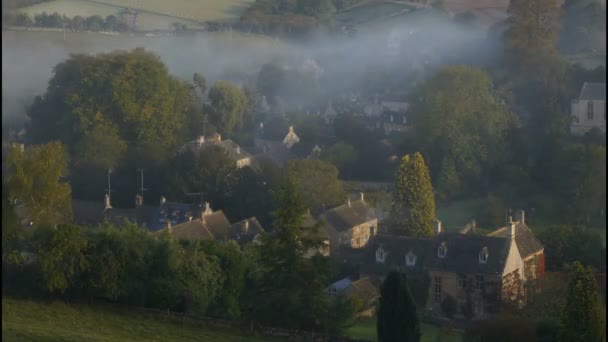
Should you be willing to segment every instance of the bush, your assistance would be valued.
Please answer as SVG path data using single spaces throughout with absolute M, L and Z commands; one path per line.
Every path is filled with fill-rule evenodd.
M 457 308 L 458 305 L 456 301 L 452 296 L 448 295 L 447 295 L 442 302 L 441 305 L 442 312 L 449 318 L 452 318 L 457 311 L 458 307 Z
M 513 317 L 502 317 L 492 320 L 480 321 L 473 325 L 465 331 L 463 339 L 464 342 L 507 342 L 520 341 L 533 342 L 537 341 L 535 327 L 533 323 L 524 319 Z

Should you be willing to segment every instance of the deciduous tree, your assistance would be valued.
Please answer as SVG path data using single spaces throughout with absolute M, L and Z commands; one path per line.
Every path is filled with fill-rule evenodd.
M 221 80 L 216 82 L 209 92 L 209 98 L 211 102 L 211 106 L 208 110 L 210 114 L 210 121 L 217 129 L 220 133 L 230 137 L 234 132 L 242 127 L 245 121 L 245 116 L 248 105 L 248 100 L 244 93 L 235 85 L 229 82 Z

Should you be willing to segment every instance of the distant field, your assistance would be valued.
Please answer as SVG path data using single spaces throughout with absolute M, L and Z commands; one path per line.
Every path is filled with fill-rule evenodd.
M 52 13 L 56 12 L 71 17 L 78 15 L 85 17 L 95 15 L 105 17 L 109 15 L 117 15 L 122 9 L 127 8 L 137 9 L 141 11 L 138 15 L 137 22 L 137 28 L 143 30 L 157 30 L 168 29 L 172 23 L 182 23 L 194 29 L 206 21 L 236 20 L 241 14 L 254 0 L 175 0 L 171 1 L 163 0 L 55 0 L 20 9 L 17 11 L 27 13 L 32 17 L 43 12 Z
M 237 332 L 202 327 L 194 322 L 169 322 L 141 312 L 134 312 L 124 309 L 103 306 L 69 305 L 59 302 L 48 303 L 11 299 L 2 297 L 2 341 L 9 341 L 185 341 L 236 342 L 254 341 L 270 341 L 267 337 L 262 338 L 242 335 Z
M 389 2 L 384 3 L 374 3 L 367 5 L 357 6 L 353 8 L 335 15 L 334 20 L 344 25 L 358 25 L 376 20 L 380 20 L 389 16 L 402 12 L 414 9 L 414 7 L 402 4 L 398 4 Z
M 421 342 L 433 342 L 437 341 L 446 342 L 462 342 L 462 337 L 461 333 L 455 331 L 450 335 L 446 334 L 437 327 L 435 326 L 423 323 L 421 328 L 422 332 Z M 376 327 L 376 320 L 367 320 L 358 323 L 347 331 L 346 335 L 353 338 L 362 339 L 374 342 L 377 342 Z

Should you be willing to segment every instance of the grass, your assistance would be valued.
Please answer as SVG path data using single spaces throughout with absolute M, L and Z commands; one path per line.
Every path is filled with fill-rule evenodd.
M 145 313 L 101 305 L 91 306 L 80 304 L 69 305 L 59 302 L 48 303 L 14 299 L 2 297 L 2 340 L 7 341 L 215 341 L 219 342 L 226 341 L 266 341 L 270 339 L 245 336 L 233 331 L 201 327 L 193 322 L 177 323 L 165 321 Z
M 433 342 L 437 341 L 446 342 L 458 342 L 462 341 L 462 335 L 458 332 L 454 332 L 449 336 L 443 332 L 438 327 L 428 324 L 422 323 L 421 326 L 422 333 L 421 342 Z M 348 337 L 372 341 L 377 341 L 376 330 L 376 320 L 366 320 L 358 323 L 352 327 L 346 332 Z
M 199 28 L 201 23 L 207 21 L 217 21 L 236 20 L 254 0 L 175 0 L 171 1 L 161 0 L 54 0 L 49 2 L 45 2 L 17 10 L 28 14 L 32 17 L 43 12 L 52 13 L 56 12 L 60 14 L 72 17 L 77 15 L 85 17 L 94 15 L 98 15 L 104 18 L 109 15 L 118 15 L 123 8 L 139 9 L 136 27 L 142 30 L 165 30 L 170 28 L 171 24 L 176 23 L 184 24 L 191 28 Z
M 413 9 L 413 7 L 401 4 L 389 3 L 376 3 L 367 5 L 358 6 L 335 15 L 334 20 L 345 25 L 357 25 L 376 20 L 407 10 Z
M 436 211 L 437 218 L 442 221 L 442 225 L 446 231 L 453 232 L 463 228 L 475 215 L 481 203 L 482 199 L 468 199 L 470 200 L 465 200 L 453 202 L 446 206 L 438 207 Z

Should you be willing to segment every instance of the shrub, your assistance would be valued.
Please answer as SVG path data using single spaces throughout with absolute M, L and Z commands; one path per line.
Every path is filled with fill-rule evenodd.
M 441 308 L 443 312 L 448 318 L 452 318 L 457 311 L 457 304 L 456 299 L 449 295 L 447 295 L 444 299 L 441 304 Z
M 465 332 L 463 339 L 464 342 L 503 342 L 522 341 L 533 342 L 537 341 L 535 327 L 533 323 L 527 320 L 515 317 L 500 317 L 492 320 L 480 321 L 468 328 Z

